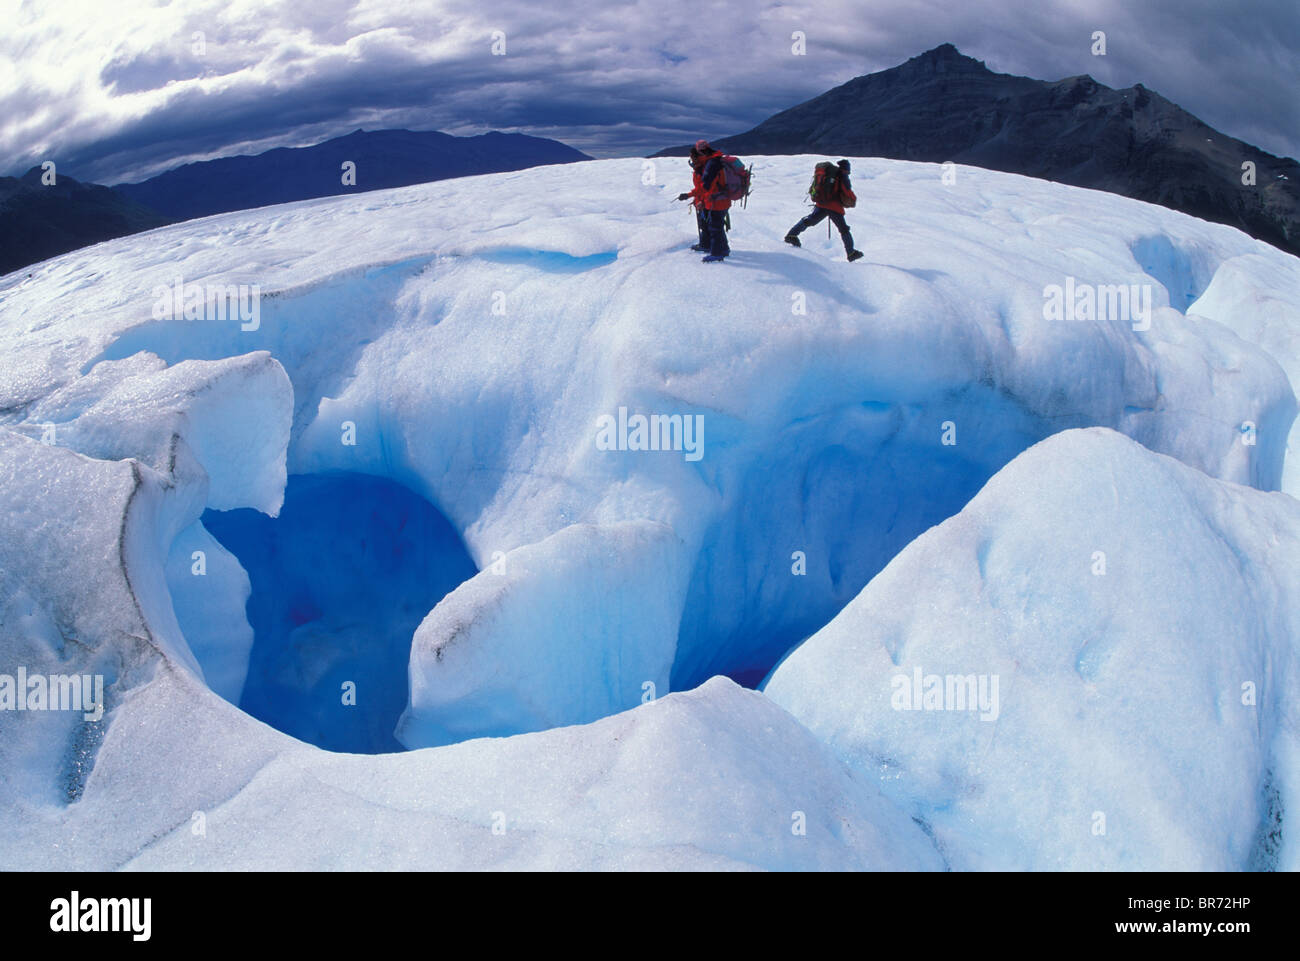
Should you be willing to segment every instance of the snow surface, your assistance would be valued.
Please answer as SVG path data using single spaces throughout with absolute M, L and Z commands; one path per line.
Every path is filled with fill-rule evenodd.
M 1230 870 L 1300 866 L 1294 836 L 1282 831 L 1282 815 L 1300 805 L 1300 661 L 1300 501 L 1217 481 L 1108 430 L 1090 429 L 1060 433 L 1025 452 L 993 478 L 962 512 L 915 540 L 835 619 L 788 656 L 768 680 L 764 690 L 925 825 L 951 868 L 987 870 Z M 925 676 L 998 676 L 998 705 L 987 722 L 954 699 L 941 710 L 895 696 L 919 671 Z
M 382 868 L 411 869 L 774 869 L 940 870 L 943 865 L 928 838 L 869 782 L 852 775 L 825 747 L 763 696 L 717 677 L 697 688 L 588 725 L 501 739 L 474 740 L 440 749 L 385 756 L 334 755 L 299 748 L 282 750 L 238 794 L 212 811 L 201 839 L 184 823 L 125 865 L 132 869 L 219 868 L 261 869 Z
M 194 811 L 222 811 L 284 831 L 302 785 L 344 774 L 394 784 L 371 814 L 397 832 L 405 798 L 429 793 L 422 765 L 470 779 L 486 753 L 539 749 L 565 791 L 609 777 L 618 755 L 582 739 L 615 737 L 614 716 L 678 718 L 676 705 L 726 700 L 731 733 L 704 748 L 733 790 L 752 789 L 756 814 L 689 813 L 629 783 L 588 836 L 638 816 L 644 832 L 626 850 L 684 844 L 739 863 L 774 867 L 832 863 L 820 841 L 789 857 L 791 770 L 825 769 L 820 822 L 829 832 L 847 804 L 863 844 L 844 849 L 841 865 L 927 863 L 894 829 L 896 812 L 846 784 L 817 746 L 761 698 L 716 682 L 684 698 L 664 698 L 722 673 L 757 682 L 787 649 L 823 625 L 911 540 L 960 510 L 998 470 L 1035 442 L 1070 427 L 1108 426 L 1219 480 L 1277 489 L 1294 414 L 1296 260 L 1232 229 L 1119 197 L 964 167 L 947 187 L 935 165 L 855 160 L 860 207 L 849 216 L 866 259 L 847 265 L 836 242 L 809 231 L 802 251 L 782 245 L 815 158 L 757 158 L 755 197 L 735 218 L 730 262 L 704 266 L 692 252 L 693 217 L 669 199 L 689 184 L 684 161 L 601 160 L 214 216 L 80 250 L 0 280 L 0 653 L 33 672 L 105 671 L 111 712 L 103 725 L 65 715 L 0 713 L 5 862 L 246 864 L 254 848 L 199 854 L 180 842 Z M 204 511 L 281 510 L 287 475 L 367 474 L 406 486 L 445 516 L 477 567 L 416 629 L 398 737 L 407 748 L 597 722 L 588 728 L 363 759 L 324 753 L 278 734 L 236 709 L 256 643 L 242 614 L 250 583 L 239 561 L 203 528 Z M 1145 332 L 1126 321 L 1044 321 L 1043 288 L 1071 277 L 1084 284 L 1152 283 L 1156 308 Z M 153 319 L 156 289 L 183 282 L 260 285 L 260 321 Z M 598 449 L 597 420 L 620 412 L 700 417 L 704 453 Z M 650 863 L 566 840 L 566 829 L 537 828 L 535 847 L 510 848 L 503 865 Z M 438 864 L 489 864 L 480 803 L 473 823 L 423 849 Z M 666 720 L 653 737 L 665 766 L 703 778 L 698 739 Z M 343 830 L 325 833 L 320 863 L 345 864 Z M 1236 826 L 1214 862 L 1231 861 L 1247 843 Z M 426 815 L 462 817 L 444 796 Z M 190 571 L 194 550 L 207 552 L 207 575 Z M 1168 850 L 1159 838 L 1141 851 L 1153 862 Z M 307 564 L 321 538 L 299 545 Z

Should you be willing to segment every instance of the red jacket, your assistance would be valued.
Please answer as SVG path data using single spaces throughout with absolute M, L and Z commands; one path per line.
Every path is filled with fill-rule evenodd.
M 701 167 L 692 165 L 693 188 L 691 194 L 693 205 L 698 208 L 703 207 L 702 190 Z
M 838 190 L 835 198 L 815 205 L 842 215 L 846 212 L 842 200 L 849 200 L 852 204 L 856 204 L 856 196 L 844 178 L 841 178 L 838 183 Z
M 701 170 L 695 174 L 696 186 L 691 195 L 697 205 L 701 205 L 707 210 L 725 211 L 731 206 L 732 202 L 725 192 L 726 173 L 721 161 L 723 155 L 719 152 L 709 156 Z

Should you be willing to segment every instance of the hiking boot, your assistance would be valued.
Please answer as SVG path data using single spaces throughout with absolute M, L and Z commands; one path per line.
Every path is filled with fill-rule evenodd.
M 725 260 L 725 256 L 708 255 L 702 259 L 702 263 L 709 263 L 722 262 Z
M 701 244 L 697 244 L 689 248 L 693 251 L 697 252 L 701 252 L 706 251 L 710 249 L 710 245 Z
M 852 262 L 862 258 L 865 254 L 861 251 L 857 249 L 847 252 L 847 258 L 849 262 Z
M 793 234 L 788 234 L 783 238 L 786 243 L 796 247 L 801 247 L 801 243 L 798 237 Z

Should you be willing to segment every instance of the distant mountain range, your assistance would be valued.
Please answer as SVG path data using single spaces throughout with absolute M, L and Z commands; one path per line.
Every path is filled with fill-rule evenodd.
M 496 132 L 472 137 L 458 137 L 435 131 L 382 130 L 369 132 L 359 131 L 309 147 L 274 149 L 255 156 L 238 156 L 187 164 L 136 184 L 117 184 L 114 189 L 131 199 L 174 219 L 187 219 L 216 213 L 348 193 L 404 186 L 456 177 L 518 170 L 543 165 L 593 159 L 556 140 Z M 342 185 L 342 165 L 348 160 L 356 165 L 356 186 Z
M 43 185 L 41 167 L 34 167 L 21 177 L 0 177 L 0 274 L 88 245 L 164 225 L 170 220 L 105 186 L 84 183 L 58 173 L 53 184 Z
M 1116 91 L 1085 75 L 1049 82 L 993 72 L 946 43 L 897 67 L 853 79 L 819 96 L 776 114 L 748 132 L 712 141 L 733 154 L 867 156 L 928 162 L 955 162 L 1112 192 L 1178 210 L 1205 220 L 1228 224 L 1293 254 L 1300 255 L 1300 163 L 1280 158 L 1214 130 L 1184 109 L 1141 85 Z M 1256 186 L 1242 185 L 1243 161 L 1255 162 Z M 662 150 L 658 156 L 679 156 L 689 149 L 685 146 Z
M 0 178 L 0 275 L 80 247 L 194 217 L 297 200 L 382 189 L 463 176 L 519 170 L 542 165 L 589 160 L 588 156 L 556 140 L 496 132 L 470 137 L 458 137 L 434 131 L 383 130 L 359 131 L 309 147 L 274 149 L 255 156 L 239 156 L 187 164 L 139 183 L 108 186 L 82 183 L 60 173 L 54 185 L 42 186 L 39 166 L 18 178 Z M 355 187 L 342 184 L 344 161 L 355 163 Z

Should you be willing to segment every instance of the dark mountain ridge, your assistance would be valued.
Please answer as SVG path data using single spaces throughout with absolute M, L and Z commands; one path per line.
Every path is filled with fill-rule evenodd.
M 592 159 L 557 140 L 496 132 L 472 137 L 459 137 L 435 131 L 386 130 L 369 132 L 359 131 L 306 148 L 278 148 L 253 156 L 238 156 L 187 164 L 138 183 L 111 187 L 81 182 L 61 174 L 48 186 L 41 183 L 41 169 L 35 166 L 20 178 L 0 177 L 0 275 L 87 245 L 195 217 L 298 200 L 383 189 L 470 175 L 512 171 L 542 165 Z M 343 184 L 343 161 L 356 164 L 356 185 Z
M 0 275 L 84 246 L 168 224 L 170 220 L 105 186 L 81 182 L 58 173 L 53 184 L 42 184 L 42 170 L 38 165 L 19 177 L 0 177 Z
M 494 132 L 472 137 L 459 137 L 435 131 L 384 130 L 360 131 L 307 147 L 273 149 L 254 156 L 235 156 L 187 164 L 136 184 L 117 184 L 114 189 L 137 202 L 178 220 L 299 200 L 396 187 L 463 176 L 511 171 L 542 165 L 590 160 L 588 156 L 557 141 L 525 135 Z M 343 164 L 349 160 L 357 166 L 355 186 L 343 185 Z

